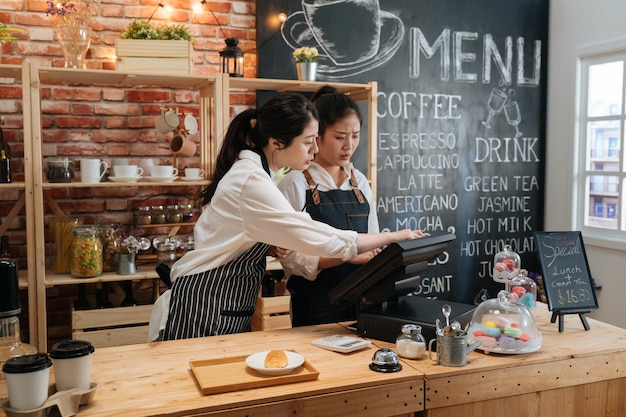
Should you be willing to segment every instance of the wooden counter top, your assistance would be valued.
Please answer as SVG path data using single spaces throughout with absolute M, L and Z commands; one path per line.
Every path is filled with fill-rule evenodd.
M 348 354 L 327 351 L 310 345 L 313 339 L 330 335 L 348 333 L 338 324 L 304 328 L 246 333 L 234 335 L 95 349 L 93 360 L 92 380 L 99 383 L 94 402 L 80 408 L 78 416 L 180 416 L 184 415 L 271 416 L 302 415 L 302 409 L 326 416 L 389 416 L 404 415 L 424 409 L 423 374 L 409 366 L 399 372 L 387 374 L 370 371 L 369 366 L 375 347 Z M 250 354 L 271 349 L 294 350 L 303 355 L 319 372 L 319 378 L 315 380 L 228 393 L 203 396 L 189 366 L 189 361 Z
M 487 417 L 504 415 L 508 417 L 545 416 L 573 417 L 626 416 L 626 330 L 590 319 L 590 331 L 585 331 L 577 315 L 566 316 L 564 332 L 558 333 L 558 323 L 550 323 L 551 314 L 543 304 L 533 314 L 543 338 L 542 347 L 538 352 L 517 355 L 471 352 L 468 365 L 459 368 L 441 366 L 430 360 L 402 360 L 403 371 L 387 374 L 370 371 L 368 366 L 375 350 L 386 344 L 375 340 L 371 348 L 349 354 L 326 351 L 309 344 L 314 339 L 334 334 L 350 334 L 341 325 L 336 324 L 204 338 L 96 349 L 93 358 L 92 380 L 99 383 L 94 402 L 80 408 L 78 416 L 168 416 L 203 415 L 272 417 L 277 416 L 396 416 L 445 417 L 461 415 L 465 417 Z M 271 349 L 294 350 L 302 354 L 320 373 L 317 380 L 203 396 L 189 366 L 189 361 L 244 355 Z M 6 396 L 6 386 L 0 382 L 0 396 Z

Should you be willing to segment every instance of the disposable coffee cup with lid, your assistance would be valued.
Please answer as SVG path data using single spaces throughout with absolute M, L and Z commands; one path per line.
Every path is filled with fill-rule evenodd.
M 17 410 L 29 410 L 36 409 L 43 406 L 48 397 L 48 390 L 50 370 L 52 363 L 47 353 L 36 353 L 36 354 L 16 356 L 8 359 L 3 365 L 2 370 L 5 375 L 9 398 L 10 407 Z
M 76 340 L 67 340 L 56 343 L 53 347 L 50 353 L 54 366 L 54 373 L 57 392 L 76 388 L 83 390 L 90 390 L 91 382 L 91 372 L 92 354 L 95 350 L 92 344 L 88 341 Z

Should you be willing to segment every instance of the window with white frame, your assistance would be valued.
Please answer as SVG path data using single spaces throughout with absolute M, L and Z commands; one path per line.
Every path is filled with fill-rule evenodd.
M 578 228 L 587 234 L 599 238 L 626 239 L 626 162 L 624 156 L 626 113 L 625 97 L 626 50 L 602 55 L 582 58 L 580 69 L 580 106 L 578 110 L 580 118 L 579 133 L 579 162 L 576 181 L 578 209 L 576 219 Z

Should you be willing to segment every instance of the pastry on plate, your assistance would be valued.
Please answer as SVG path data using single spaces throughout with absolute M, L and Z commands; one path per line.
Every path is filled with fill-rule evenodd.
M 264 366 L 267 368 L 284 368 L 288 366 L 288 358 L 286 354 L 283 350 L 272 350 L 267 353 L 264 362 Z

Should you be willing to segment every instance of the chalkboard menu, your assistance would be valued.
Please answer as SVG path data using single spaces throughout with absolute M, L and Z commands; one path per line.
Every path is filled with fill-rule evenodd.
M 420 229 L 428 234 L 454 233 L 457 238 L 423 275 L 415 295 L 468 303 L 479 303 L 487 298 L 494 298 L 503 285 L 492 281 L 493 258 L 507 243 L 522 258 L 522 267 L 532 272 L 539 270 L 534 232 L 543 229 L 545 129 L 549 0 L 360 0 L 297 0 L 257 1 L 257 43 L 258 77 L 297 79 L 291 52 L 299 46 L 315 46 L 322 56 L 318 69 L 318 81 L 367 83 L 378 81 L 377 178 L 377 211 L 381 228 L 388 230 L 408 228 Z M 353 161 L 358 168 L 365 172 L 366 146 L 362 145 Z M 282 11 L 288 19 L 277 26 L 276 15 Z
M 542 271 L 549 310 L 562 312 L 573 311 L 582 311 L 598 307 L 593 281 L 591 277 L 581 233 L 577 232 L 536 232 L 537 247 L 542 267 Z

